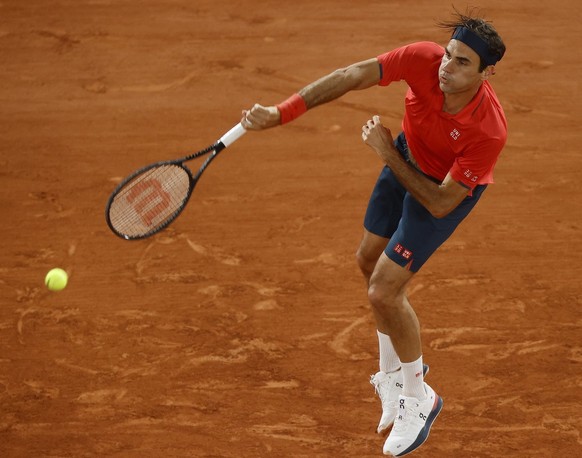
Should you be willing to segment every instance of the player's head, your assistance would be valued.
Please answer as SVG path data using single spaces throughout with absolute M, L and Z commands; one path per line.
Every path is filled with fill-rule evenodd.
M 495 65 L 505 54 L 506 48 L 501 38 L 491 23 L 479 17 L 472 17 L 470 12 L 466 14 L 461 14 L 456 9 L 452 20 L 438 23 L 440 27 L 450 30 L 452 33 L 451 40 L 457 40 L 462 42 L 471 48 L 478 54 L 480 59 L 479 72 L 483 72 L 487 67 Z
M 495 73 L 495 64 L 502 58 L 505 51 L 505 45 L 491 24 L 480 18 L 476 18 L 456 12 L 454 20 L 438 23 L 441 27 L 451 30 L 453 35 L 446 47 L 439 69 L 439 85 L 444 94 L 450 94 L 474 91 L 486 80 Z

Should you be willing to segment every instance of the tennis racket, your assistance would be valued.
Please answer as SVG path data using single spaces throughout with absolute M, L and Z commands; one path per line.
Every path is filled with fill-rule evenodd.
M 220 152 L 242 136 L 246 131 L 240 123 L 225 134 L 215 143 L 202 150 L 179 159 L 154 163 L 137 170 L 127 177 L 118 185 L 109 198 L 106 207 L 106 221 L 112 232 L 123 239 L 130 240 L 147 238 L 161 231 L 174 221 L 184 209 L 199 179 L 208 166 L 217 156 Z M 195 175 L 185 164 L 185 162 L 210 154 Z

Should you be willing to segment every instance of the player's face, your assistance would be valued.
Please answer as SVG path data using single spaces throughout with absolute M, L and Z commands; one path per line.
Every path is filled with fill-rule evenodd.
M 443 93 L 448 94 L 452 94 L 471 90 L 479 85 L 484 78 L 483 72 L 479 72 L 480 59 L 477 53 L 463 42 L 452 39 L 445 48 L 445 53 L 442 59 L 439 69 L 439 86 Z

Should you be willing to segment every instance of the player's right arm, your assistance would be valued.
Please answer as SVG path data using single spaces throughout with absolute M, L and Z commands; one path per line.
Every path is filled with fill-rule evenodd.
M 374 58 L 355 63 L 347 67 L 338 69 L 308 85 L 299 91 L 298 95 L 303 99 L 308 109 L 330 102 L 353 90 L 361 90 L 379 84 L 381 76 L 380 67 L 377 58 Z M 243 110 L 243 116 L 241 122 L 244 128 L 248 130 L 260 130 L 281 125 L 281 114 L 277 106 L 263 106 L 257 103 L 249 110 Z

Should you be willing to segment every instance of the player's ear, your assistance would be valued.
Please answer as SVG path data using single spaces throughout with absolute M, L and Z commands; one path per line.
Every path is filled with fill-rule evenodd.
M 491 66 L 488 66 L 483 70 L 481 78 L 483 81 L 487 80 L 489 77 L 495 74 L 495 66 L 493 65 L 489 65 Z

